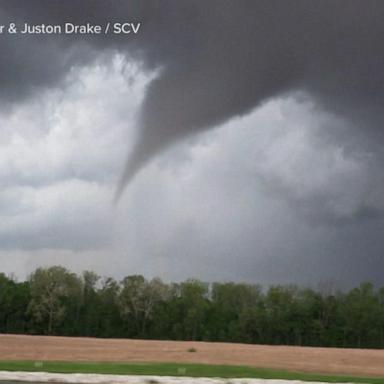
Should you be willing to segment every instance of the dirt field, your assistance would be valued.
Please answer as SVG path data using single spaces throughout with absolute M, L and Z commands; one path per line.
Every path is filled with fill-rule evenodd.
M 73 338 L 65 337 L 49 337 L 14 335 L 0 335 L 0 360 L 53 360 L 76 361 L 114 361 L 137 362 L 155 361 L 166 362 L 188 362 L 218 364 L 243 365 L 284 369 L 296 371 L 335 374 L 349 374 L 363 376 L 384 376 L 384 350 L 368 350 L 300 347 L 250 345 L 238 344 L 195 342 L 152 341 L 112 339 Z M 197 352 L 187 352 L 191 347 L 196 348 Z

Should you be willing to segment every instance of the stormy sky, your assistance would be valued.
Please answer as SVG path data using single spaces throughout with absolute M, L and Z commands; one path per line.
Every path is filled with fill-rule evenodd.
M 77 271 L 88 269 L 118 278 L 137 273 L 175 281 L 191 277 L 207 280 L 230 280 L 269 283 L 321 284 L 329 281 L 345 287 L 369 280 L 383 286 L 384 248 L 384 131 L 383 126 L 384 74 L 384 3 L 380 1 L 251 0 L 221 1 L 164 0 L 111 1 L 1 0 L 0 5 L 0 25 L 89 23 L 141 22 L 138 35 L 0 34 L 0 251 L 1 271 L 25 278 L 36 266 L 60 264 Z

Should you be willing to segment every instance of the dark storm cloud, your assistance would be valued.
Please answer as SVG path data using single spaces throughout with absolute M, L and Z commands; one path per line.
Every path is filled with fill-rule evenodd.
M 337 130 L 329 132 L 330 140 L 339 140 L 352 151 L 357 149 L 374 153 L 378 163 L 382 163 L 381 149 L 383 137 L 381 106 L 384 94 L 383 49 L 384 26 L 382 22 L 384 14 L 384 3 L 380 1 L 266 1 L 95 1 L 18 1 L 1 2 L 3 22 L 13 21 L 34 23 L 97 22 L 135 20 L 143 23 L 139 36 L 40 36 L 19 37 L 1 36 L 2 57 L 0 71 L 3 98 L 24 95 L 39 87 L 52 85 L 74 65 L 92 59 L 95 53 L 107 49 L 115 49 L 129 54 L 142 62 L 144 68 L 159 70 L 159 75 L 149 86 L 142 108 L 137 143 L 130 156 L 117 192 L 118 196 L 137 171 L 158 153 L 176 141 L 219 124 L 235 116 L 245 114 L 269 98 L 293 90 L 305 90 L 323 106 L 351 121 L 349 132 Z

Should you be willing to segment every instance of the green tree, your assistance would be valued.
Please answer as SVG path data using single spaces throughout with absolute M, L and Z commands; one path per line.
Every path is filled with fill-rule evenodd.
M 30 276 L 29 280 L 31 291 L 31 300 L 29 304 L 28 310 L 37 322 L 45 324 L 47 334 L 52 334 L 56 325 L 63 319 L 66 309 L 65 299 L 73 295 L 79 296 L 81 289 L 81 282 L 77 275 L 60 266 L 55 266 L 47 268 L 39 268 Z
M 99 303 L 99 308 L 97 312 L 98 329 L 97 336 L 102 337 L 122 337 L 127 335 L 124 331 L 124 324 L 120 315 L 119 306 L 119 296 L 121 288 L 117 281 L 110 277 L 103 280 L 100 290 L 98 290 Z
M 254 326 L 252 325 L 246 326 L 244 322 L 250 322 L 245 320 L 250 318 L 250 309 L 253 313 L 261 304 L 262 298 L 261 287 L 257 285 L 250 285 L 250 284 L 227 282 L 229 283 L 213 283 L 211 294 L 211 305 L 209 313 L 209 336 L 215 340 L 224 341 L 249 341 L 249 337 L 244 335 L 244 327 Z
M 156 304 L 165 299 L 167 292 L 167 287 L 160 279 L 156 278 L 148 282 L 142 275 L 133 275 L 124 278 L 122 282 L 122 287 L 119 299 L 119 305 L 122 316 L 126 319 L 134 324 L 135 336 L 145 337 L 146 335 L 147 325 L 153 314 Z
M 194 279 L 190 279 L 182 283 L 173 285 L 173 289 L 171 305 L 171 310 L 174 315 L 172 333 L 174 338 L 188 340 L 201 340 L 205 338 L 206 332 L 206 324 L 210 303 L 208 299 L 208 284 Z
M 98 336 L 98 319 L 100 315 L 99 313 L 101 304 L 97 286 L 100 280 L 100 276 L 95 273 L 91 271 L 84 271 L 82 275 L 82 284 L 83 288 L 81 302 L 80 313 L 79 330 L 79 334 L 86 336 Z
M 345 342 L 347 346 L 368 347 L 377 347 L 380 340 L 380 306 L 379 297 L 376 293 L 372 284 L 367 282 L 360 285 L 360 286 L 351 290 L 346 296 L 342 306 L 340 306 L 343 316 L 343 321 L 346 333 Z

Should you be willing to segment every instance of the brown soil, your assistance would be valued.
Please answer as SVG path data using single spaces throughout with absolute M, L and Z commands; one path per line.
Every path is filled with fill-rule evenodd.
M 162 362 L 187 362 L 217 364 L 246 365 L 260 367 L 276 368 L 297 371 L 333 374 L 347 374 L 363 376 L 384 376 L 384 350 L 345 349 L 277 346 L 247 345 L 239 344 L 197 342 L 152 341 L 142 340 L 105 339 L 58 337 L 26 336 L 21 335 L 0 335 L 0 360 L 48 360 L 81 361 Z M 188 352 L 189 348 L 195 348 L 197 352 Z

